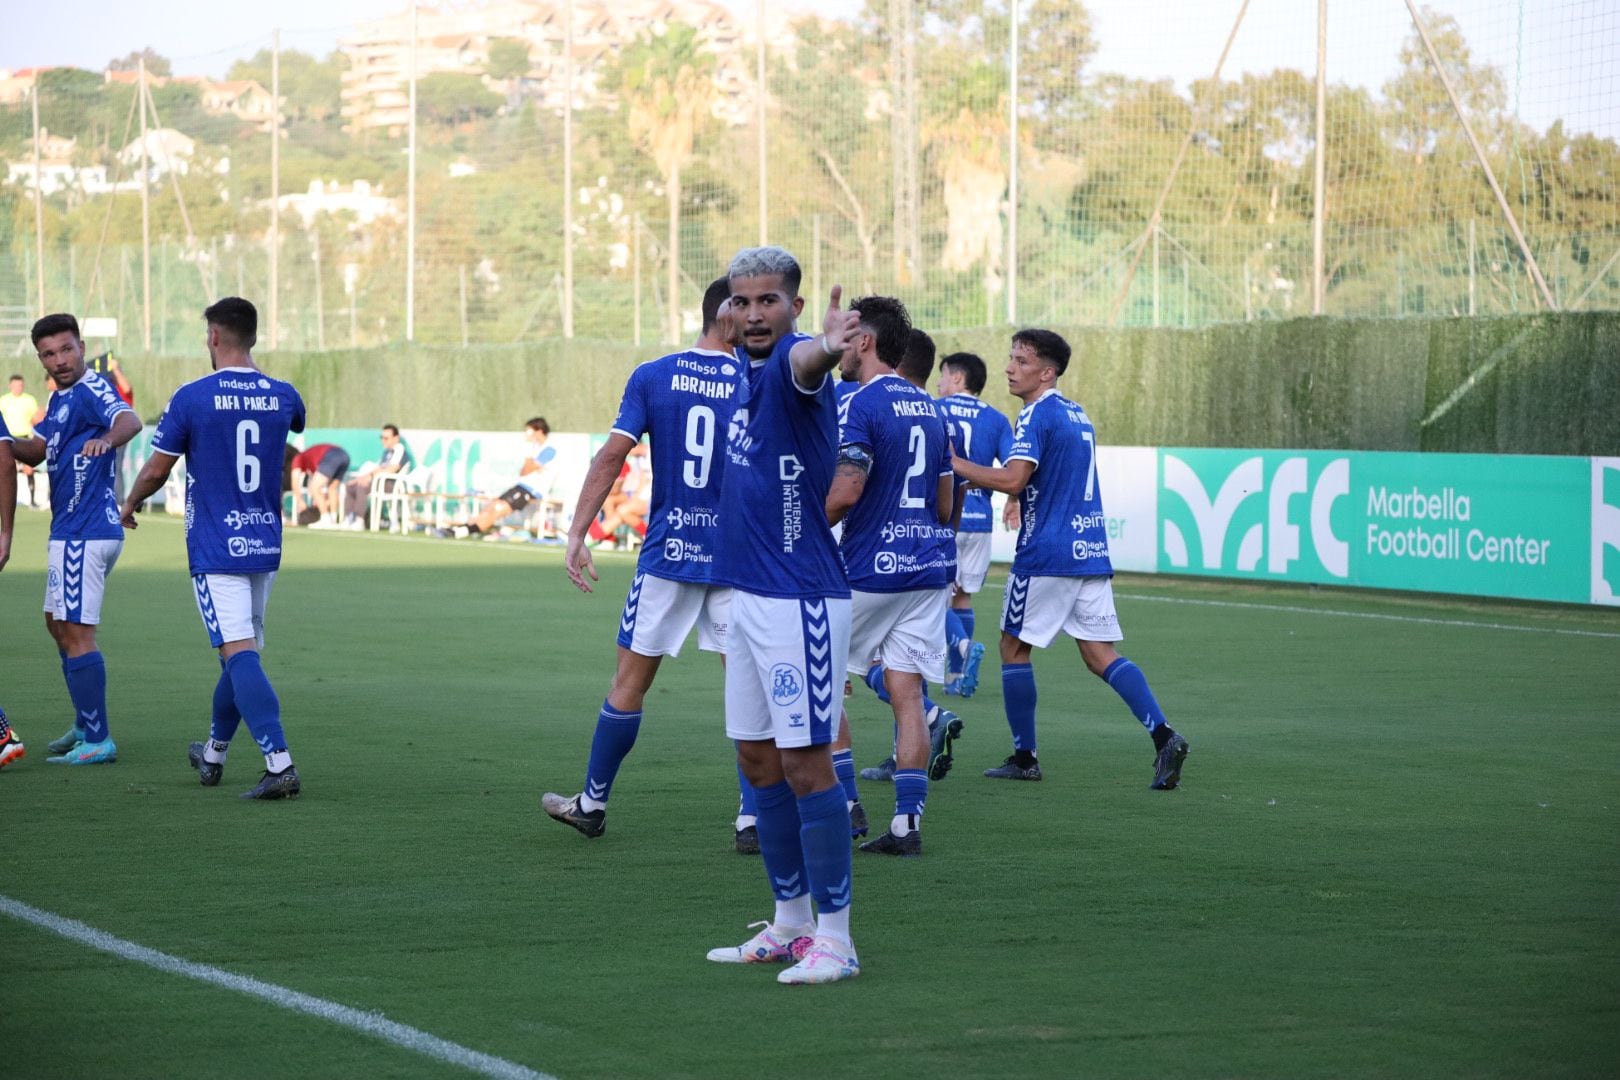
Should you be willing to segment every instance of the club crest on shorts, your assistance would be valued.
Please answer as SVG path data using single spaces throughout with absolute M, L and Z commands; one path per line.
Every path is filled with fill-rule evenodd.
M 803 674 L 797 667 L 784 663 L 774 665 L 772 672 L 772 696 L 774 703 L 778 706 L 784 707 L 792 704 L 800 698 L 803 692 Z

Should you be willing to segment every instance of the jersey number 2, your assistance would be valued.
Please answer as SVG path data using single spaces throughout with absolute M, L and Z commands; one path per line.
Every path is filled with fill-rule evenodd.
M 918 425 L 912 425 L 909 430 L 908 449 L 914 459 L 904 478 L 898 506 L 903 509 L 917 509 L 925 506 L 927 498 L 914 496 L 910 492 L 910 484 L 914 478 L 922 476 L 927 468 L 925 457 L 926 439 L 923 429 Z

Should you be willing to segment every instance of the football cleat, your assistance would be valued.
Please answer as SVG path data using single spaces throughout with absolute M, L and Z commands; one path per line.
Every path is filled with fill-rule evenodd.
M 984 771 L 983 775 L 988 778 L 1006 779 L 1032 781 L 1039 781 L 1043 778 L 1038 762 L 1032 762 L 1027 767 L 1018 764 L 1017 754 L 1007 757 L 1001 766 Z
M 62 736 L 48 743 L 47 748 L 51 755 L 64 755 L 84 741 L 84 731 L 75 724 L 69 731 Z
M 26 754 L 24 743 L 16 735 L 15 731 L 10 731 L 4 741 L 0 743 L 0 769 L 24 758 Z
M 856 801 L 850 806 L 851 832 L 852 839 L 867 835 L 869 830 L 869 821 L 865 810 L 860 802 Z
M 605 808 L 587 812 L 580 807 L 580 796 L 567 797 L 548 792 L 541 796 L 541 805 L 545 812 L 554 819 L 570 826 L 589 838 L 599 837 L 605 830 Z
M 815 927 L 809 926 L 777 928 L 765 922 L 750 923 L 748 928 L 763 927 L 755 935 L 741 945 L 712 949 L 707 954 L 707 959 L 713 962 L 746 964 L 763 963 L 788 963 L 794 959 L 792 947 L 796 939 L 813 935 Z
M 950 710 L 940 709 L 935 723 L 930 729 L 930 762 L 928 770 L 929 780 L 941 781 L 945 778 L 953 763 L 952 749 L 956 738 L 960 736 L 964 726 L 959 716 Z
M 223 762 L 212 763 L 205 760 L 206 742 L 194 741 L 189 744 L 187 754 L 188 764 L 199 773 L 199 781 L 202 786 L 217 786 L 222 778 Z
M 76 765 L 84 765 L 115 762 L 117 755 L 117 746 L 110 737 L 100 742 L 94 743 L 80 742 L 64 754 L 47 758 L 48 763 Z
M 295 767 L 290 766 L 281 773 L 264 772 L 258 784 L 250 790 L 241 794 L 240 798 L 248 800 L 270 800 L 298 798 L 301 791 L 300 779 Z
M 914 857 L 922 855 L 921 830 L 913 829 L 904 836 L 898 836 L 891 830 L 887 830 L 878 837 L 859 846 L 859 851 L 907 857 Z
M 963 660 L 963 672 L 955 684 L 956 693 L 963 698 L 972 697 L 978 687 L 981 665 L 986 652 L 985 644 L 977 642 L 969 642 L 967 652 Z
M 1178 787 L 1183 763 L 1190 749 L 1186 740 L 1179 734 L 1173 734 L 1158 752 L 1155 759 L 1155 775 L 1149 790 L 1172 790 Z
M 861 769 L 859 775 L 861 779 L 872 781 L 892 781 L 896 767 L 895 759 L 891 756 L 876 766 Z
M 756 825 L 750 825 L 735 831 L 735 847 L 738 854 L 745 855 L 756 855 L 760 854 L 758 830 Z
M 818 935 L 802 959 L 778 975 L 777 980 L 781 984 L 798 985 L 827 983 L 857 977 L 860 972 L 860 965 L 853 946 L 831 937 Z

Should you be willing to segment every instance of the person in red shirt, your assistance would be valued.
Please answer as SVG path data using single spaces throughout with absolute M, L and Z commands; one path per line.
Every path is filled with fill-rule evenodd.
M 343 487 L 342 481 L 350 466 L 350 457 L 340 446 L 328 443 L 320 443 L 309 447 L 293 457 L 291 464 L 294 508 L 300 523 L 318 527 L 334 527 L 338 520 Z M 308 520 L 310 515 L 305 506 L 314 509 L 314 520 Z

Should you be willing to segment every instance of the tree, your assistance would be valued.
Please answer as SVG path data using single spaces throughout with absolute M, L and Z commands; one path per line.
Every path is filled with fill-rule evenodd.
M 418 80 L 417 89 L 418 106 L 426 117 L 445 125 L 468 121 L 476 117 L 493 117 L 502 105 L 502 98 L 486 87 L 479 76 L 465 73 L 434 72 Z
M 339 116 L 341 100 L 341 77 L 348 61 L 341 52 L 335 51 L 323 60 L 295 49 L 281 51 L 279 62 L 280 90 L 285 102 L 284 115 L 296 119 L 321 121 Z M 262 48 L 253 57 L 234 62 L 227 74 L 229 80 L 253 80 L 269 91 L 272 86 L 272 52 Z
M 144 57 L 147 74 L 166 78 L 172 74 L 171 62 L 156 52 L 150 45 L 138 51 L 133 51 L 120 58 L 108 62 L 107 71 L 137 71 L 141 61 Z
M 709 118 L 714 93 L 713 76 L 716 65 L 714 56 L 701 48 L 694 27 L 672 22 L 662 36 L 645 35 L 623 51 L 618 68 L 618 81 L 632 140 L 653 158 L 664 180 L 668 209 L 668 273 L 670 336 L 672 344 L 680 338 L 679 296 L 681 173 L 692 157 L 697 134 Z
M 531 66 L 528 44 L 523 40 L 511 38 L 495 38 L 490 41 L 487 73 L 492 79 L 503 80 L 518 78 L 527 74 Z

